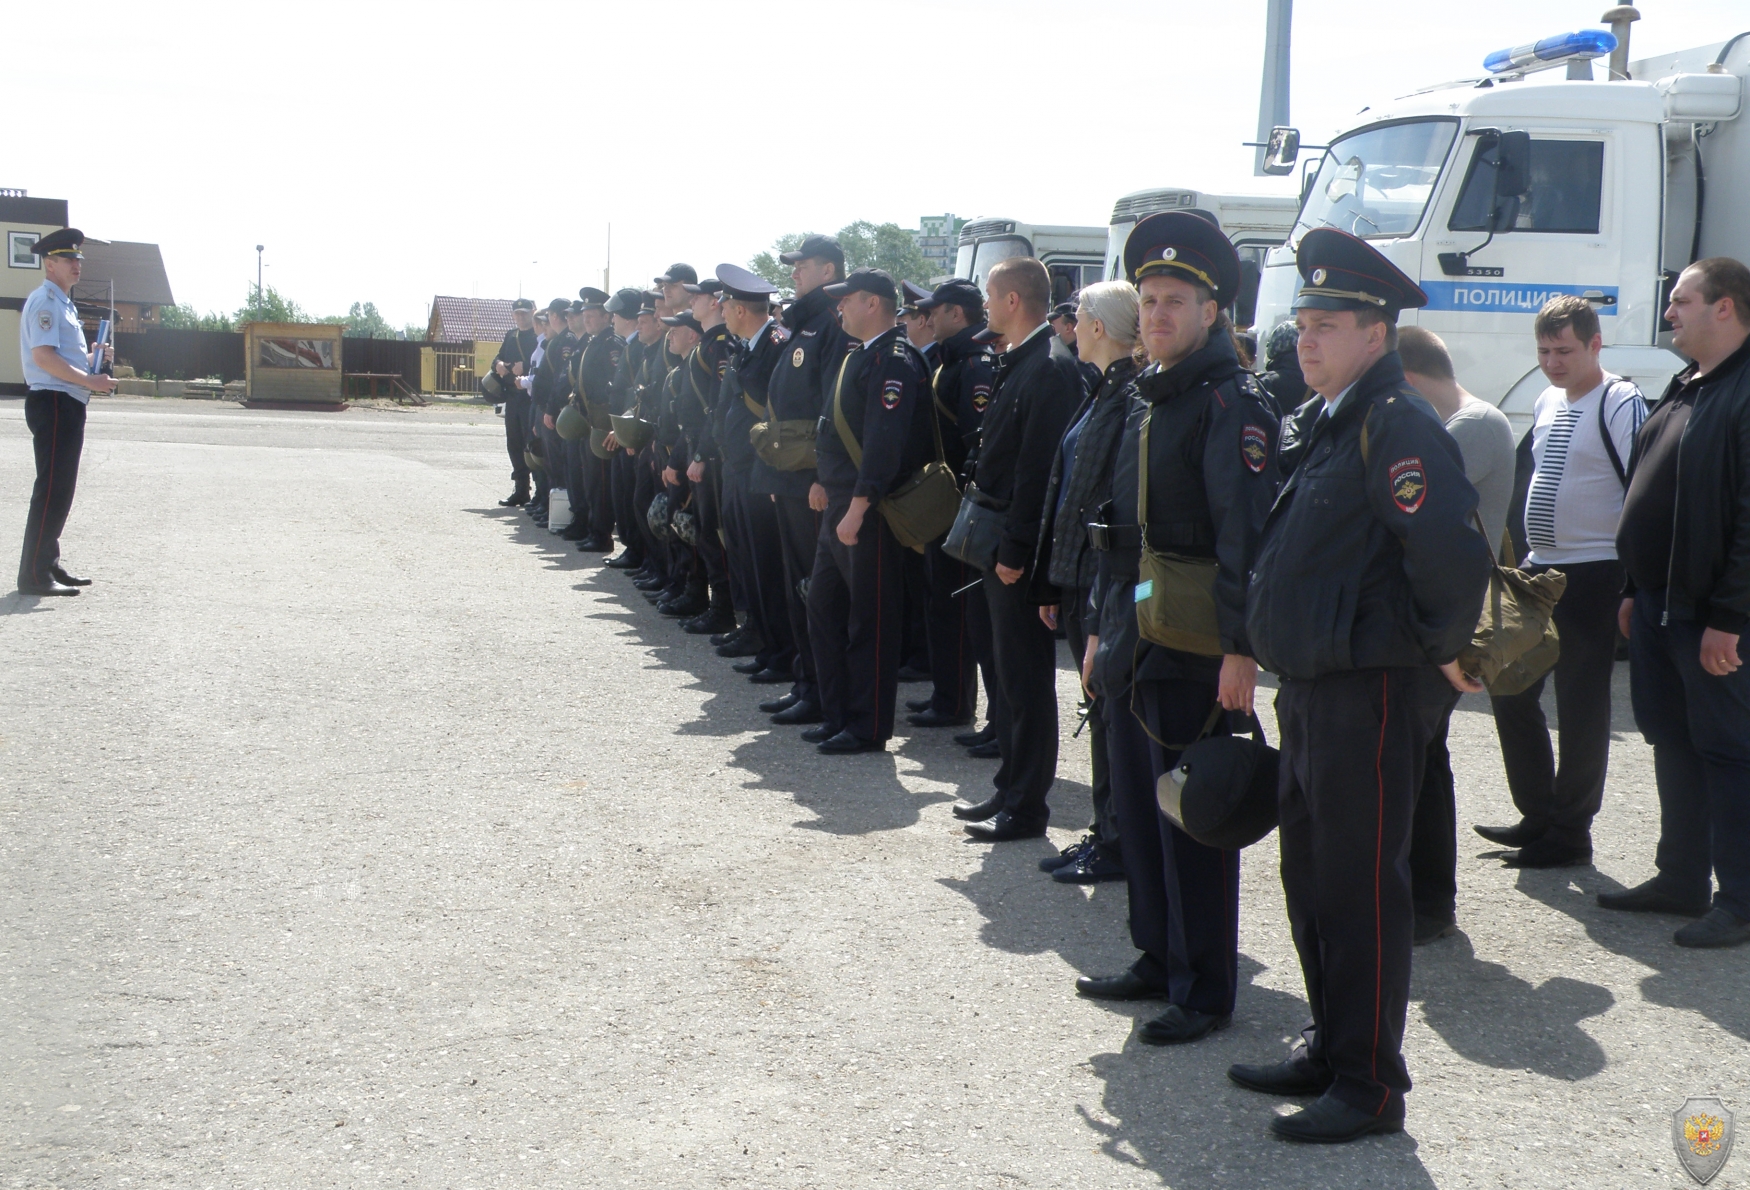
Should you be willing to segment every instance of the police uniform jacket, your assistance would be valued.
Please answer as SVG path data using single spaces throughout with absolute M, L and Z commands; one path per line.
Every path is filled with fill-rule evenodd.
M 612 414 L 621 415 L 629 414 L 636 404 L 638 375 L 647 347 L 641 340 L 634 336 L 624 341 L 625 348 L 609 390 L 609 409 Z
M 1090 549 L 1088 523 L 1109 520 L 1113 463 L 1129 409 L 1136 396 L 1133 382 L 1139 370 L 1132 356 L 1123 356 L 1107 367 L 1097 388 L 1087 395 L 1068 423 L 1072 428 L 1081 423 L 1069 468 L 1065 468 L 1062 447 L 1054 453 L 1044 501 L 1036 565 L 1070 599 L 1072 592 L 1087 592 L 1094 586 L 1099 554 Z
M 545 350 L 531 385 L 531 392 L 537 407 L 550 416 L 557 416 L 570 394 L 570 373 L 573 359 L 579 349 L 578 338 L 567 329 L 550 335 L 545 344 Z
M 1321 418 L 1326 403 L 1317 396 L 1290 415 L 1283 425 L 1280 466 L 1289 474 L 1266 520 L 1248 594 L 1247 637 L 1260 666 L 1284 678 L 1309 680 L 1338 671 L 1448 663 L 1471 640 L 1493 562 L 1489 544 L 1472 522 L 1478 496 L 1467 479 L 1459 449 L 1431 408 L 1407 384 L 1396 352 L 1385 355 L 1343 396 L 1334 414 Z
M 935 406 L 942 425 L 946 458 L 963 483 L 970 478 L 977 451 L 982 420 L 992 393 L 996 358 L 988 345 L 974 342 L 972 337 L 985 327 L 981 323 L 966 328 L 938 344 L 938 364 L 933 379 Z
M 590 337 L 574 357 L 572 368 L 572 384 L 592 425 L 599 429 L 607 428 L 607 418 L 612 410 L 611 401 L 614 380 L 625 354 L 625 341 L 610 328 Z
M 777 364 L 789 354 L 784 348 L 789 335 L 775 320 L 755 334 L 751 341 L 735 340 L 729 364 L 725 372 L 716 413 L 716 435 L 724 467 L 740 474 L 752 473 L 758 459 L 750 437 L 752 427 L 765 417 L 766 396 L 770 378 Z
M 720 445 L 716 432 L 716 413 L 724 374 L 727 370 L 732 346 L 732 337 L 726 326 L 719 324 L 706 330 L 699 344 L 683 364 L 685 380 L 681 387 L 681 424 L 689 445 L 691 461 L 717 460 L 720 455 Z
M 648 344 L 638 341 L 640 351 L 635 372 L 633 402 L 632 407 L 643 421 L 657 422 L 660 416 L 663 384 L 670 367 L 670 356 L 660 336 L 657 341 Z
M 1100 681 L 1108 693 L 1124 688 L 1131 679 L 1216 681 L 1222 659 L 1171 650 L 1139 639 L 1134 593 L 1139 574 L 1142 541 L 1139 514 L 1142 427 L 1146 418 L 1149 426 L 1147 535 L 1151 550 L 1219 562 L 1214 589 L 1222 651 L 1251 657 L 1246 631 L 1246 587 L 1261 528 L 1278 486 L 1277 452 L 1280 418 L 1272 399 L 1241 366 L 1228 333 L 1216 331 L 1205 346 L 1167 370 L 1153 365 L 1138 376 L 1114 461 L 1110 509 L 1109 549 L 1100 551 L 1094 598 L 1100 609 Z
M 844 359 L 820 421 L 816 444 L 820 483 L 834 499 L 865 497 L 875 504 L 918 471 L 934 453 L 934 435 L 929 419 L 934 414 L 927 403 L 927 370 L 921 355 L 896 326 L 855 349 Z M 855 463 L 838 429 L 835 405 L 842 409 L 850 434 L 861 445 L 861 465 Z
M 531 327 L 527 331 L 512 327 L 505 335 L 499 351 L 495 357 L 495 363 L 503 362 L 509 370 L 514 364 L 522 363 L 525 376 L 530 370 L 530 364 L 537 342 L 537 332 Z M 507 379 L 506 384 L 509 392 L 516 396 L 523 396 L 523 391 Z
M 982 494 L 1007 509 L 997 561 L 1013 569 L 1027 568 L 1033 560 L 1052 455 L 1083 395 L 1082 378 L 1077 362 L 1047 325 L 997 359 L 992 399 L 984 416 L 974 480 Z
M 767 401 L 771 416 L 779 420 L 817 420 L 846 345 L 836 317 L 836 301 L 821 286 L 798 299 L 783 313 L 784 353 L 774 367 L 767 389 Z M 816 478 L 814 470 L 780 472 L 758 461 L 753 476 L 753 491 L 805 498 Z
M 679 417 L 679 408 L 684 395 L 683 372 L 677 367 L 668 369 L 662 380 L 656 414 L 655 459 L 657 468 L 672 468 L 679 472 L 682 482 L 691 457 Z

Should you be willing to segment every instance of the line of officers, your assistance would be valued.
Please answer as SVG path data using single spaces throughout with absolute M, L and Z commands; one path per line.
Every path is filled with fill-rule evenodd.
M 623 550 L 608 561 L 689 632 L 704 634 L 755 683 L 789 687 L 760 708 L 831 755 L 884 749 L 893 732 L 901 667 L 927 664 L 931 696 L 907 705 L 918 728 L 970 725 L 982 669 L 989 734 L 956 737 L 1000 758 L 990 795 L 954 804 L 968 834 L 994 842 L 1042 836 L 1058 753 L 1057 629 L 1082 663 L 1099 789 L 1089 843 L 1059 862 L 1085 862 L 1103 847 L 1123 868 L 1138 959 L 1123 973 L 1078 980 L 1083 996 L 1167 1001 L 1141 1034 L 1151 1044 L 1189 1044 L 1231 1024 L 1236 997 L 1240 854 L 1200 844 L 1159 813 L 1154 790 L 1192 740 L 1250 726 L 1259 666 L 1279 678 L 1281 873 L 1312 1017 L 1287 1060 L 1229 1069 L 1239 1086 L 1312 1102 L 1269 1126 L 1286 1139 L 1331 1143 L 1401 1128 L 1410 1080 L 1401 1049 L 1409 986 L 1413 915 L 1407 851 L 1426 750 L 1462 691 L 1482 689 L 1454 661 L 1476 624 L 1493 562 L 1456 443 L 1405 379 L 1395 351 L 1397 313 L 1427 302 L 1419 287 L 1364 241 L 1329 228 L 1308 232 L 1299 246 L 1298 377 L 1282 402 L 1249 368 L 1226 314 L 1241 283 L 1237 253 L 1213 221 L 1197 212 L 1164 212 L 1139 221 L 1125 249 L 1126 280 L 1085 287 L 1074 315 L 1074 348 L 1053 331 L 1049 274 L 1036 259 L 1002 261 L 979 287 L 954 279 L 927 293 L 869 268 L 848 273 L 837 241 L 816 235 L 787 255 L 797 296 L 784 306 L 768 281 L 728 263 L 707 280 L 678 263 L 655 279 L 657 290 L 583 291 L 538 313 L 523 302 L 486 387 L 504 400 L 516 504 L 545 521 L 564 488 L 582 551 Z M 938 459 L 995 531 L 995 546 L 975 567 L 933 542 L 906 550 L 889 525 L 883 503 Z M 1142 635 L 1139 610 L 1175 619 L 1171 574 L 1213 573 L 1210 622 L 1172 648 Z

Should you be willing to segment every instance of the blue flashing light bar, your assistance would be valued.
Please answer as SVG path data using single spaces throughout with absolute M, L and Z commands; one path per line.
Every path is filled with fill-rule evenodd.
M 1571 59 L 1593 59 L 1610 54 L 1617 46 L 1617 39 L 1611 32 L 1603 30 L 1584 30 L 1545 38 L 1534 43 L 1490 53 L 1484 60 L 1484 68 L 1492 73 L 1551 67 Z

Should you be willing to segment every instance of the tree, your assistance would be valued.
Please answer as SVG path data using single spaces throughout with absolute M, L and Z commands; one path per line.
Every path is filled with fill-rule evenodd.
M 797 250 L 809 233 L 783 235 L 774 242 L 771 250 L 759 254 L 749 261 L 750 270 L 778 287 L 782 296 L 792 296 L 791 266 L 782 263 L 778 258 L 783 253 Z
M 411 341 L 424 341 L 428 336 L 429 328 L 427 324 L 407 323 L 396 337 Z
M 273 286 L 267 286 L 263 292 L 251 292 L 245 305 L 239 309 L 234 317 L 235 323 L 260 322 L 308 323 L 313 319 L 294 302 L 284 297 Z
M 339 324 L 345 327 L 344 334 L 355 337 L 392 339 L 397 337 L 397 332 L 371 302 L 354 302 L 346 315 L 325 316 L 317 321 L 332 324 Z
M 232 316 L 217 312 L 198 313 L 193 306 L 184 304 L 160 309 L 158 326 L 165 329 L 176 329 L 229 332 L 235 329 Z

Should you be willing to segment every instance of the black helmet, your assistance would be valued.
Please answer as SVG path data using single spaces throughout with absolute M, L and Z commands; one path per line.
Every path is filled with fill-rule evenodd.
M 1209 734 L 1222 715 L 1218 704 L 1202 737 L 1183 751 L 1178 766 L 1157 780 L 1156 795 L 1161 812 L 1175 825 L 1201 844 L 1223 850 L 1239 850 L 1256 842 L 1277 826 L 1279 752 L 1265 743 L 1262 726 L 1254 715 L 1251 721 L 1253 737 Z

